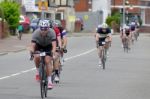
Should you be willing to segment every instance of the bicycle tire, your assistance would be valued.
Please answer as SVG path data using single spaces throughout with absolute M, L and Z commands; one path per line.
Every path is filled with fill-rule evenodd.
M 48 86 L 47 88 L 48 84 L 47 76 L 45 76 L 46 78 L 45 77 L 46 80 L 44 85 L 45 87 L 45 97 L 47 97 Z
M 44 72 L 44 70 L 43 66 L 44 68 L 43 64 L 41 64 L 39 70 L 40 78 L 41 78 L 40 82 L 40 86 L 41 98 L 44 99 L 45 93 L 45 80 L 44 82 L 45 79 L 44 74 L 45 76 Z
M 102 57 L 101 62 L 102 60 L 102 68 L 105 69 L 105 49 L 103 47 L 102 53 Z

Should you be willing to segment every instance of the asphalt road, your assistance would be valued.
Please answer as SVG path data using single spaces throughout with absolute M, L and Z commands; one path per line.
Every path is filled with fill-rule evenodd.
M 62 71 L 60 83 L 57 86 L 56 84 L 54 89 L 49 91 L 47 99 L 150 99 L 150 43 L 149 45 L 150 40 L 150 36 L 146 35 L 141 35 L 138 42 L 133 45 L 130 53 L 124 53 L 120 41 L 119 36 L 115 35 L 113 38 L 112 47 L 111 47 L 107 63 L 106 64 L 106 70 L 102 70 L 102 69 L 98 67 L 98 58 L 96 52 L 94 38 L 90 36 L 74 37 L 69 38 L 68 48 L 68 52 L 65 56 L 66 61 Z M 28 51 L 23 51 L 16 53 L 10 53 L 6 55 L 0 57 L 0 99 L 40 99 L 40 90 L 39 83 L 36 82 L 34 78 L 35 74 L 35 70 L 34 66 L 33 61 L 29 61 L 29 56 Z

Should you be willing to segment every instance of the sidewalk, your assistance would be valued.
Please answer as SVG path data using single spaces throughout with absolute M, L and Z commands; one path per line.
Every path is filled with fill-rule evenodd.
M 4 55 L 9 53 L 12 52 L 18 52 L 24 50 L 26 50 L 30 43 L 31 39 L 31 34 L 23 34 L 22 40 L 20 40 L 16 37 L 18 36 L 11 36 L 7 38 L 0 40 L 0 55 Z
M 20 40 L 16 37 L 18 36 L 11 36 L 7 38 L 1 40 L 0 38 L 0 56 L 5 55 L 9 53 L 14 52 L 14 53 L 17 52 L 22 51 L 28 49 L 31 39 L 31 36 L 33 35 L 29 34 L 23 34 L 22 40 Z M 92 33 L 68 33 L 68 35 L 66 36 L 70 37 L 74 37 L 87 36 L 91 36 L 94 34 Z

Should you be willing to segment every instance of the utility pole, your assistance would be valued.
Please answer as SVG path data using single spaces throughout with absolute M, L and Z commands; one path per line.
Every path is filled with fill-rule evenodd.
M 45 16 L 44 10 L 42 6 L 41 13 L 41 19 L 43 20 Z M 46 1 L 44 0 L 42 0 L 42 5 L 43 3 L 44 2 Z
M 125 6 L 126 0 L 123 0 L 123 27 L 126 23 L 125 22 L 125 8 L 126 10 Z
M 48 11 L 48 4 L 47 0 L 39 0 L 38 5 L 39 9 L 41 12 L 41 19 L 44 19 L 45 17 L 45 11 Z

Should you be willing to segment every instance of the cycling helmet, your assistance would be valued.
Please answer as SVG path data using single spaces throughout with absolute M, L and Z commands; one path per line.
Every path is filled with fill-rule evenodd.
M 131 28 L 130 27 L 126 25 L 124 25 L 123 28 L 127 30 Z
M 50 24 L 48 20 L 41 20 L 39 24 L 40 28 L 49 28 L 50 26 Z
M 60 25 L 58 23 L 54 21 L 52 24 L 53 27 L 58 27 Z
M 103 27 L 101 28 L 108 28 L 108 25 L 105 23 L 104 22 L 101 26 Z

